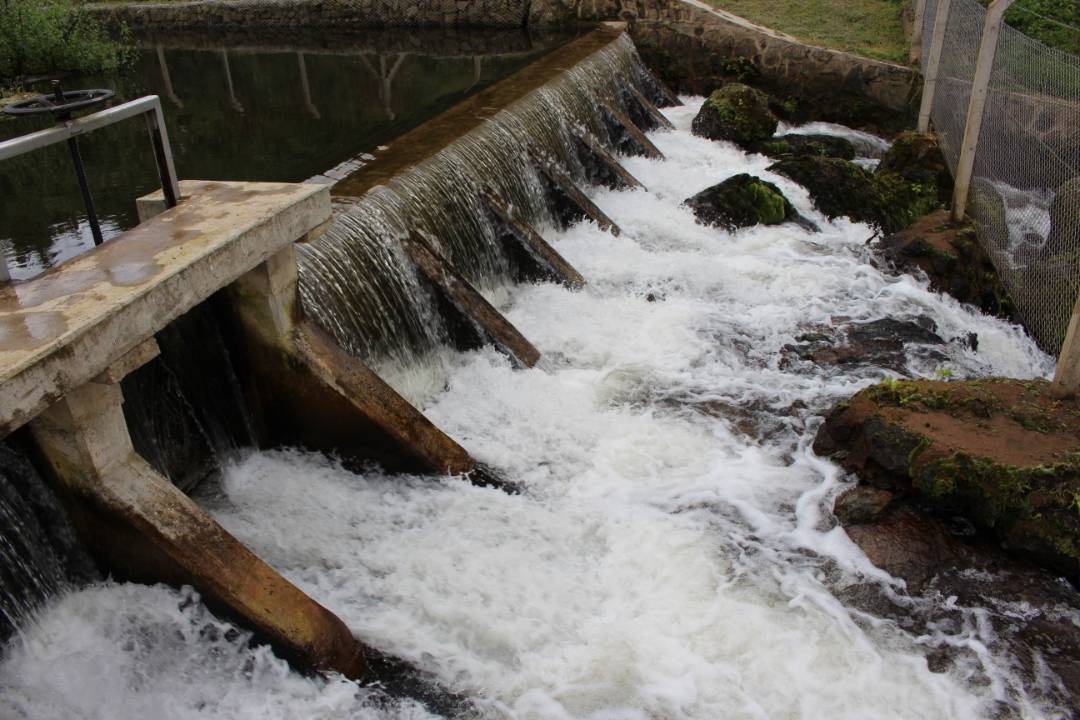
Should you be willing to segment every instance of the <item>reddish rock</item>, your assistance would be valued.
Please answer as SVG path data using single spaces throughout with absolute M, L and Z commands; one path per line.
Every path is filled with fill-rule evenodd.
M 834 408 L 819 431 L 814 448 L 820 454 L 830 456 L 863 481 L 901 496 L 910 496 L 940 513 L 961 515 L 999 540 L 1005 549 L 1059 572 L 1076 582 L 1080 574 L 1080 401 L 1053 398 L 1047 382 L 990 379 L 970 382 L 892 381 L 866 389 Z
M 989 257 L 979 243 L 973 226 L 968 223 L 954 224 L 950 222 L 948 210 L 941 210 L 925 216 L 909 227 L 887 236 L 876 243 L 875 250 L 896 272 L 925 274 L 934 290 L 949 294 L 961 302 L 974 305 L 987 313 L 1011 319 L 1015 310 Z
M 833 510 L 839 521 L 845 526 L 869 523 L 873 522 L 880 517 L 893 499 L 893 493 L 888 491 L 866 486 L 857 486 L 844 492 L 836 499 Z

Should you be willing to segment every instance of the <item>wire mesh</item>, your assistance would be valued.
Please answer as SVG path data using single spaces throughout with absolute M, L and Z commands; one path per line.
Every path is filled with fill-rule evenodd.
M 1055 355 L 1059 352 L 1080 286 L 1080 57 L 1053 49 L 1006 25 L 1000 33 L 978 145 L 967 211 L 976 223 L 979 239 L 991 258 L 1024 326 L 1043 349 Z M 964 136 L 965 122 L 986 11 L 976 0 L 951 0 L 931 118 L 949 166 L 955 173 Z M 925 37 L 931 39 L 939 0 L 927 0 L 924 22 Z

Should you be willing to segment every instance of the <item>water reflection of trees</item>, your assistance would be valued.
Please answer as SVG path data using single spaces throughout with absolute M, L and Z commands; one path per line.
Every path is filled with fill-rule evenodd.
M 135 67 L 121 77 L 88 77 L 70 81 L 75 86 L 115 87 L 119 101 L 150 93 L 162 95 L 178 172 L 182 178 L 300 181 L 319 174 L 349 158 L 371 150 L 495 80 L 527 64 L 543 51 L 528 44 L 503 55 L 437 56 L 418 52 L 400 39 L 392 50 L 369 50 L 359 46 L 323 49 L 318 47 L 286 48 L 170 47 L 161 41 L 140 51 Z M 70 162 L 60 148 L 52 148 L 0 164 L 0 243 L 14 266 L 46 267 L 80 249 L 83 212 Z M 135 223 L 134 198 L 156 188 L 158 182 L 143 123 L 127 121 L 85 137 L 81 146 L 102 224 L 113 234 Z M 30 132 L 46 124 L 39 120 L 0 123 L 0 138 Z

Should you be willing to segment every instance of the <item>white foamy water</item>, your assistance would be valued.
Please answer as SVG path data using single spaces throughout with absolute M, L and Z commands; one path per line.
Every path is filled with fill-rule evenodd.
M 134 719 L 179 720 L 187 718 L 290 718 L 373 720 L 423 720 L 433 717 L 410 701 L 380 708 L 373 693 L 339 677 L 324 679 L 302 677 L 264 646 L 249 648 L 249 634 L 211 615 L 191 590 L 179 591 L 166 587 L 108 583 L 69 594 L 53 603 L 7 647 L 0 669 L 0 716 L 6 720 Z
M 872 158 L 879 158 L 890 148 L 890 143 L 881 137 L 834 123 L 820 122 L 814 122 L 796 126 L 782 121 L 777 130 L 777 135 L 789 134 L 810 134 L 833 135 L 849 140 L 855 147 L 859 154 Z
M 345 621 L 365 642 L 412 661 L 455 688 L 484 697 L 484 714 L 525 720 L 978 718 L 992 716 L 1001 701 L 1022 717 L 1053 717 L 1054 711 L 1029 696 L 983 624 L 916 634 L 841 601 L 844 590 L 865 585 L 902 602 L 902 585 L 872 567 L 831 519 L 831 500 L 845 485 L 836 468 L 807 449 L 823 412 L 834 401 L 883 376 L 881 369 L 823 368 L 785 359 L 783 349 L 801 334 L 858 320 L 930 318 L 945 340 L 978 333 L 978 351 L 952 343 L 908 357 L 909 372 L 1045 377 L 1053 365 L 1017 327 L 977 314 L 908 277 L 884 275 L 866 257 L 867 226 L 822 218 L 799 186 L 764 171 L 770 160 L 689 135 L 689 125 L 701 99 L 687 99 L 687 106 L 667 111 L 679 130 L 651 135 L 668 160 L 627 159 L 626 165 L 649 189 L 590 194 L 624 229 L 618 239 L 588 223 L 545 235 L 591 283 L 581 292 L 541 283 L 496 294 L 509 318 L 545 354 L 541 367 L 519 371 L 493 350 L 448 355 L 408 382 L 426 414 L 475 455 L 524 487 L 518 496 L 471 486 L 459 479 L 356 474 L 323 457 L 294 451 L 255 453 L 227 469 L 221 488 L 202 500 L 224 526 Z M 349 682 L 301 679 L 262 650 L 200 638 L 201 606 L 183 604 L 172 590 L 111 585 L 75 593 L 52 605 L 0 667 L 0 686 L 34 717 L 64 717 L 56 708 L 77 708 L 80 686 L 101 700 L 85 717 L 144 717 L 155 699 L 178 717 L 365 717 L 364 699 Z M 681 200 L 740 171 L 774 181 L 824 232 L 812 235 L 792 225 L 729 233 L 697 225 Z M 942 643 L 967 650 L 950 673 L 930 673 L 924 653 Z

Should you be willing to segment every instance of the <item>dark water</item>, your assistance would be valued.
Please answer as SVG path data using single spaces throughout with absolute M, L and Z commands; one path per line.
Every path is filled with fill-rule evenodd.
M 339 37 L 290 37 L 284 40 L 190 37 L 158 38 L 139 48 L 134 62 L 121 77 L 66 79 L 67 88 L 108 87 L 117 90 L 117 102 L 148 94 L 161 95 L 178 174 L 182 179 L 302 181 L 375 148 L 480 89 L 517 70 L 566 40 L 562 37 L 531 38 L 522 34 L 424 33 Z M 56 146 L 0 164 L 0 248 L 12 266 L 12 277 L 22 280 L 93 245 L 66 148 Z M 136 224 L 134 199 L 159 187 L 144 122 L 134 119 L 85 136 L 80 145 L 106 238 Z M 48 120 L 0 118 L 0 140 L 48 126 Z

